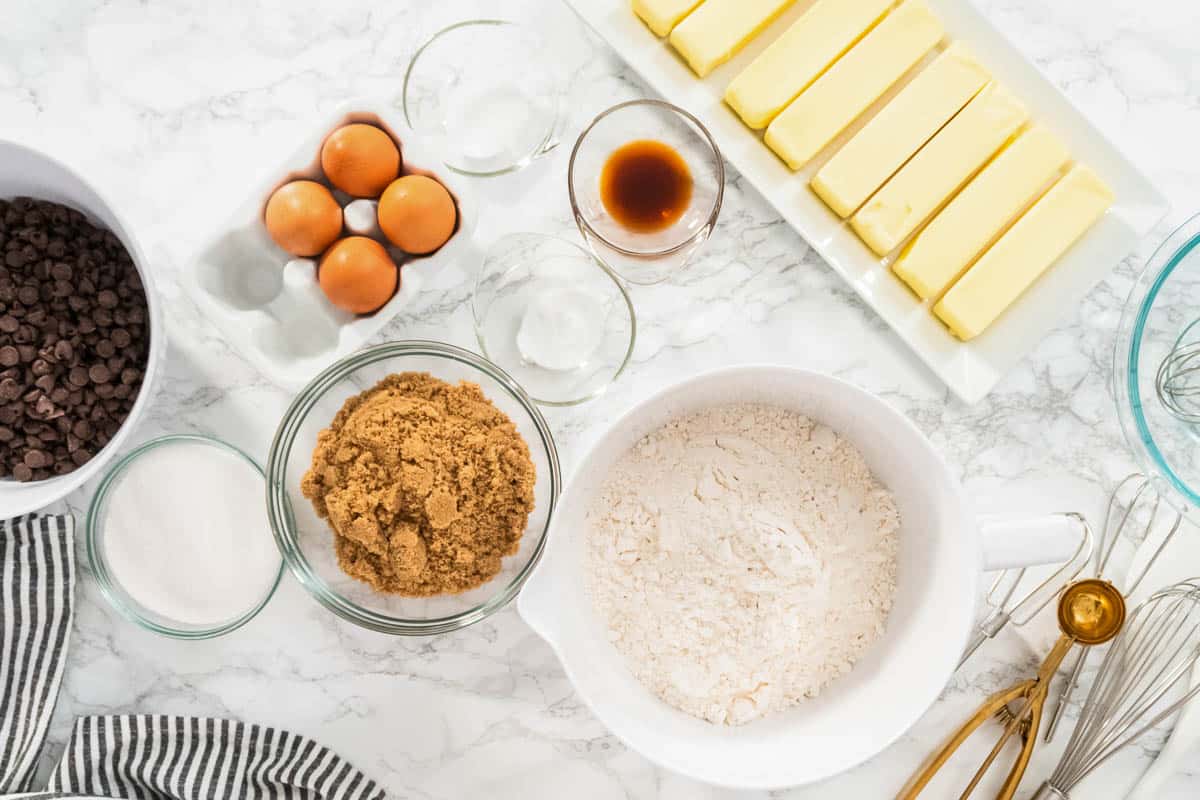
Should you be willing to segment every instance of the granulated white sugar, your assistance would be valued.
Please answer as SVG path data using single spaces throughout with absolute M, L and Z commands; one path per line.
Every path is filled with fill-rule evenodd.
M 893 495 L 874 478 L 858 449 L 831 429 L 793 411 L 767 405 L 737 404 L 712 408 L 677 419 L 639 441 L 615 465 L 589 512 L 589 591 L 615 645 L 638 680 L 673 707 L 715 723 L 742 724 L 817 696 L 830 682 L 847 673 L 884 630 L 895 589 L 899 513 Z
M 241 456 L 216 445 L 196 440 L 178 440 L 151 448 L 129 463 L 108 496 L 101 548 L 112 578 L 134 602 L 152 614 L 186 626 L 213 626 L 231 622 L 254 608 L 274 586 L 281 559 L 268 521 L 263 475 Z

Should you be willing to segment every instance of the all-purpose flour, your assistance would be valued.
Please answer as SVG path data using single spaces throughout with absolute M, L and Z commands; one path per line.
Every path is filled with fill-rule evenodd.
M 642 439 L 616 463 L 589 513 L 590 590 L 597 610 L 608 625 L 610 637 L 639 680 L 670 705 L 716 723 L 741 724 L 816 696 L 829 682 L 846 673 L 883 631 L 894 593 L 899 515 L 893 495 L 872 476 L 858 449 L 830 429 L 796 413 L 772 406 L 742 404 L 717 407 L 678 419 Z

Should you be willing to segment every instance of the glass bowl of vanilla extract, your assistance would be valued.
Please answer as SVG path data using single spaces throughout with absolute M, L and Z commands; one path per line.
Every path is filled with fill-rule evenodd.
M 653 99 L 640 99 L 618 104 L 602 112 L 582 131 L 571 154 L 568 171 L 568 186 L 572 210 L 579 230 L 595 256 L 630 284 L 648 285 L 661 282 L 685 267 L 711 234 L 720 213 L 724 187 L 724 166 L 720 151 L 710 133 L 695 116 L 673 104 Z

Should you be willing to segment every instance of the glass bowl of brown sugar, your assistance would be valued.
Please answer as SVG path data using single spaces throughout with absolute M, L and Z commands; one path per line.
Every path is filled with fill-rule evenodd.
M 317 601 L 341 617 L 367 629 L 398 635 L 429 635 L 450 632 L 487 618 L 515 597 L 539 559 L 562 483 L 558 456 L 548 424 L 525 390 L 500 368 L 477 354 L 436 341 L 401 341 L 366 348 L 331 365 L 307 384 L 288 408 L 275 435 L 266 465 L 269 521 L 288 568 Z

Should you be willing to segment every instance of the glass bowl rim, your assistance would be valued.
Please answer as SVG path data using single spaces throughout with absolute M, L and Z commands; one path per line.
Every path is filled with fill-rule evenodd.
M 549 425 L 535 403 L 518 383 L 502 369 L 487 359 L 457 346 L 428 340 L 402 340 L 382 343 L 360 350 L 335 362 L 316 376 L 299 392 L 282 417 L 272 442 L 267 464 L 267 504 L 270 523 L 285 563 L 294 576 L 321 605 L 341 618 L 367 629 L 395 635 L 416 636 L 439 634 L 461 629 L 480 621 L 506 606 L 517 594 L 541 559 L 562 487 L 562 477 L 558 453 Z M 335 592 L 314 572 L 297 541 L 285 481 L 288 461 L 300 427 L 318 401 L 337 383 L 361 368 L 396 356 L 424 356 L 455 361 L 475 369 L 496 381 L 527 413 L 538 432 L 550 466 L 549 482 L 550 494 L 546 518 L 533 552 L 517 574 L 488 600 L 459 613 L 426 619 L 402 619 L 367 609 Z
M 543 39 L 534 28 L 515 20 L 495 17 L 461 20 L 438 29 L 422 41 L 414 51 L 406 66 L 400 92 L 400 106 L 406 123 L 412 131 L 425 135 L 414 124 L 409 101 L 409 85 L 416 66 L 427 49 L 445 36 L 466 27 L 509 27 L 520 33 L 532 36 L 538 43 Z M 563 112 L 564 88 L 559 80 L 554 92 L 552 120 L 543 138 L 534 149 L 511 164 L 491 170 L 473 170 L 451 163 L 444 156 L 441 160 L 445 167 L 458 174 L 480 178 L 495 177 L 519 171 L 530 165 L 534 161 L 557 147 L 559 129 Z
M 593 237 L 605 246 L 622 255 L 635 258 L 655 258 L 675 254 L 701 241 L 710 234 L 715 227 L 722 207 L 725 184 L 724 158 L 716 141 L 707 127 L 692 113 L 670 102 L 654 98 L 639 98 L 618 103 L 606 109 L 593 118 L 577 137 L 569 158 L 567 179 L 569 198 L 573 215 L 586 241 Z M 576 160 L 582 144 L 590 132 L 607 117 L 632 106 L 651 106 L 666 110 L 683 117 L 695 127 L 710 147 L 717 166 L 717 190 L 707 220 L 696 232 L 686 239 L 668 248 L 648 252 L 628 249 L 611 241 L 592 226 L 585 218 L 579 206 L 575 189 L 575 172 Z
M 555 242 L 575 249 L 601 270 L 612 282 L 623 299 L 629 314 L 630 324 L 629 341 L 621 363 L 605 383 L 586 395 L 571 400 L 552 400 L 530 397 L 536 405 L 551 407 L 570 407 L 590 401 L 602 395 L 625 371 L 631 363 L 637 339 L 637 314 L 625 281 L 608 265 L 593 252 L 571 240 L 557 235 L 532 231 L 517 231 L 504 234 L 496 239 L 484 249 L 482 258 L 485 262 L 494 249 L 503 242 L 520 237 L 534 237 Z M 471 311 L 477 342 L 486 357 L 490 360 L 482 329 L 482 319 L 477 301 L 483 272 L 481 268 L 477 273 L 471 296 Z
M 272 599 L 281 581 L 284 570 L 284 560 L 281 553 L 275 576 L 262 598 L 242 615 L 228 622 L 209 627 L 193 629 L 173 628 L 150 619 L 125 602 L 117 590 L 120 584 L 110 573 L 99 546 L 101 509 L 111 490 L 115 487 L 117 480 L 133 462 L 146 453 L 164 446 L 188 443 L 217 447 L 240 458 L 254 468 L 266 484 L 267 474 L 254 459 L 241 449 L 214 436 L 193 433 L 162 435 L 143 443 L 119 459 L 108 469 L 88 506 L 85 530 L 86 547 L 89 563 L 105 598 L 120 614 L 144 629 L 167 637 L 188 640 L 199 640 L 213 638 L 229 633 L 243 626 L 256 616 Z
M 1159 244 L 1135 279 L 1122 312 L 1113 359 L 1114 395 L 1117 401 L 1119 421 L 1127 444 L 1150 477 L 1166 481 L 1175 492 L 1167 493 L 1166 500 L 1188 518 L 1200 507 L 1200 495 L 1179 476 L 1159 447 L 1151 431 L 1143 409 L 1143 397 L 1138 383 L 1140 372 L 1139 357 L 1148 322 L 1155 302 L 1164 285 L 1173 273 L 1200 245 L 1200 214 L 1196 214 L 1179 225 Z M 1138 294 L 1144 291 L 1139 303 Z

